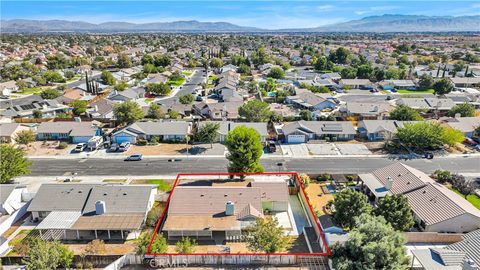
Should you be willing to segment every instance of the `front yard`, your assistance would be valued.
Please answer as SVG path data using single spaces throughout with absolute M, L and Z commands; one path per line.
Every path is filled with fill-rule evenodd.
M 434 91 L 433 89 L 419 90 L 411 90 L 405 89 L 401 89 L 397 91 L 398 93 L 403 94 L 419 94 L 434 93 Z
M 123 152 L 127 155 L 135 154 L 150 155 L 177 155 L 184 154 L 188 146 L 189 149 L 192 146 L 185 144 L 157 144 L 159 145 L 155 145 L 141 146 L 133 145 L 127 150 L 129 151 Z
M 449 186 L 449 190 L 450 189 L 467 200 L 468 201 L 478 209 L 480 209 L 480 198 L 478 195 L 474 194 L 470 194 L 465 197 L 460 191 L 456 189 L 451 186 Z
M 75 146 L 75 145 L 72 144 L 68 144 L 67 148 L 63 149 L 59 149 L 58 147 L 60 142 L 56 141 L 36 141 L 32 143 L 30 143 L 28 147 L 22 146 L 22 148 L 26 150 L 26 154 L 29 156 L 34 156 L 53 155 L 51 156 L 60 155 L 68 155 Z

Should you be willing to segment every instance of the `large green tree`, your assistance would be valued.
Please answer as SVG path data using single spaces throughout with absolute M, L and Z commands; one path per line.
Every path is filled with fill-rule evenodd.
M 449 93 L 454 90 L 454 86 L 452 82 L 448 78 L 444 78 L 440 80 L 439 80 L 434 83 L 432 87 L 433 87 L 435 94 L 440 95 L 444 95 Z
M 352 229 L 355 225 L 355 218 L 359 216 L 364 213 L 368 214 L 372 212 L 372 207 L 370 204 L 366 195 L 362 193 L 349 188 L 347 188 L 338 193 L 334 200 L 333 204 L 335 207 L 334 220 L 343 227 L 348 229 Z
M 398 105 L 395 109 L 390 112 L 390 114 L 389 118 L 393 120 L 406 121 L 419 121 L 423 120 L 423 119 L 418 111 L 406 105 Z
M 199 129 L 196 134 L 196 140 L 197 140 L 204 143 L 210 143 L 212 149 L 214 141 L 218 140 L 219 135 L 218 131 L 220 127 L 220 123 L 208 122 L 201 127 Z
M 24 174 L 28 174 L 31 163 L 27 159 L 23 150 L 8 144 L 0 144 L 0 184 L 9 183 L 13 178 Z
M 75 100 L 69 105 L 72 107 L 72 111 L 75 116 L 78 116 L 83 114 L 86 112 L 88 104 L 88 102 L 84 100 Z
M 407 124 L 397 130 L 396 137 L 402 145 L 412 150 L 422 152 L 426 150 L 433 150 L 440 149 L 444 144 L 453 145 L 456 143 L 463 141 L 463 135 L 460 131 L 439 125 L 438 123 L 428 122 L 416 122 L 418 123 Z
M 38 269 L 53 270 L 59 268 L 69 268 L 73 261 L 74 253 L 65 246 L 56 241 L 51 242 L 43 240 L 39 238 L 34 238 L 29 240 L 28 247 L 28 256 L 22 261 L 26 266 L 27 270 L 34 270 Z
M 126 101 L 128 102 L 119 103 L 114 105 L 113 112 L 115 117 L 119 124 L 130 124 L 134 122 L 143 118 L 144 114 L 142 110 L 138 104 L 136 102 L 132 101 Z
M 283 69 L 279 67 L 272 67 L 270 71 L 267 76 L 276 79 L 283 79 L 285 77 L 285 73 Z
M 263 150 L 260 134 L 254 129 L 242 125 L 237 127 L 228 133 L 226 137 L 225 144 L 229 152 L 226 156 L 229 161 L 228 170 L 230 172 L 262 172 L 263 168 L 260 164 L 260 160 Z
M 413 213 L 411 208 L 406 197 L 402 195 L 394 195 L 392 196 L 388 195 L 379 201 L 378 206 L 375 210 L 375 213 L 380 216 L 383 216 L 388 223 L 396 230 L 401 231 L 407 231 L 411 229 L 414 224 Z
M 277 217 L 268 216 L 264 218 L 257 218 L 254 224 L 250 225 L 249 227 L 245 228 L 245 232 L 243 235 L 243 240 L 246 242 L 249 249 L 255 252 L 261 252 L 272 253 L 284 251 L 288 247 L 289 243 L 289 239 L 285 234 L 285 230 L 280 226 Z
M 192 94 L 186 93 L 188 94 L 184 94 L 179 97 L 179 101 L 182 105 L 183 104 L 187 105 L 193 103 L 194 99 L 194 96 Z
M 474 117 L 476 112 L 475 106 L 471 104 L 464 102 L 466 103 L 458 104 L 452 107 L 452 109 L 448 112 L 448 116 L 453 117 L 458 113 L 462 117 Z
M 159 105 L 155 103 L 151 103 L 151 104 L 148 110 L 147 115 L 146 117 L 149 118 L 156 119 L 160 119 L 165 117 L 165 112 L 163 112 L 160 106 L 161 105 Z
M 334 268 L 338 270 L 353 270 L 374 269 L 382 270 L 405 269 L 409 269 L 409 260 L 404 246 L 405 242 L 405 238 L 401 232 L 397 232 L 387 223 L 383 217 L 376 217 L 365 214 L 356 219 L 356 228 L 350 233 L 349 238 L 344 244 L 337 244 L 332 247 L 332 258 Z
M 271 112 L 268 103 L 261 101 L 257 99 L 253 99 L 255 100 L 251 100 L 239 107 L 239 114 L 240 116 L 245 118 L 247 122 L 264 122 L 268 121 L 271 115 Z
M 112 86 L 114 86 L 116 82 L 116 80 L 112 73 L 110 71 L 104 70 L 101 75 L 101 79 L 103 83 Z
M 51 88 L 50 88 L 43 90 L 40 94 L 40 96 L 44 99 L 54 99 L 60 96 L 61 96 L 61 92 L 58 91 L 58 90 Z

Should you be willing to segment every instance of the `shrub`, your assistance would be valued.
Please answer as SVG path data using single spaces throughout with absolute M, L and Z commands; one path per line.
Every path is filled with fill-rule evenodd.
M 143 139 L 139 139 L 138 141 L 137 139 L 137 145 L 142 146 L 148 145 L 147 144 L 147 140 Z
M 304 188 L 307 188 L 309 185 L 311 180 L 309 176 L 306 174 L 300 174 L 299 177 L 302 184 Z
M 151 140 L 151 144 L 156 145 L 159 143 L 160 138 L 157 136 L 153 136 Z
M 68 143 L 66 142 L 60 142 L 58 146 L 58 149 L 66 149 L 68 147 Z
M 331 175 L 329 174 L 325 173 L 323 174 L 319 174 L 321 175 L 317 176 L 317 181 L 325 182 L 326 181 L 330 181 L 331 179 Z

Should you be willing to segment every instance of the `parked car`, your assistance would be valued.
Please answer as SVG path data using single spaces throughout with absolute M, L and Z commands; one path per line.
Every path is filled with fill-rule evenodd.
M 198 97 L 197 95 L 195 100 L 201 102 L 199 101 L 203 101 L 203 100 L 202 96 L 198 95 Z
M 101 136 L 93 136 L 88 142 L 88 147 L 90 151 L 96 150 L 97 149 L 102 145 L 103 141 L 103 137 Z
M 119 147 L 119 151 L 122 151 L 123 152 L 128 150 L 131 144 L 129 143 L 131 142 L 125 142 L 121 143 Z
M 124 160 L 127 161 L 138 161 L 142 160 L 142 155 L 140 154 L 134 154 L 129 156 Z
M 85 143 L 78 143 L 75 148 L 74 151 L 77 152 L 81 152 L 85 150 L 87 146 L 87 144 Z
M 476 142 L 472 139 L 468 137 L 465 138 L 463 143 L 467 144 L 468 145 L 473 146 L 477 145 L 477 142 Z
M 115 152 L 119 150 L 119 145 L 117 143 L 113 143 L 113 145 L 112 143 L 109 149 L 109 152 Z

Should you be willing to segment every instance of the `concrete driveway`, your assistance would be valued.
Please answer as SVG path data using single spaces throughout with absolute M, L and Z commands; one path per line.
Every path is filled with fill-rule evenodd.
M 287 156 L 298 157 L 303 157 L 308 156 L 310 155 L 309 150 L 306 145 L 307 144 L 282 144 L 281 147 L 283 154 Z
M 365 146 L 366 145 L 361 144 L 336 144 L 336 146 L 339 150 L 342 155 L 369 155 L 373 153 Z
M 315 155 L 340 155 L 339 151 L 338 150 L 335 146 L 334 144 L 328 143 L 326 144 L 307 144 L 307 147 L 312 154 Z

